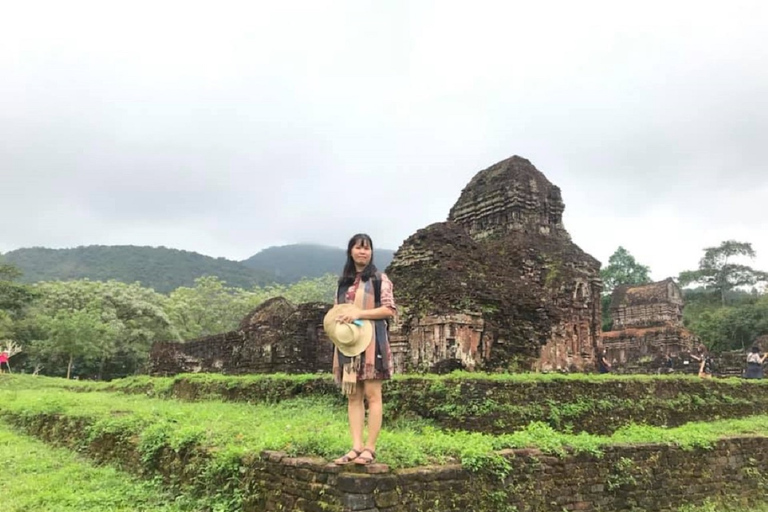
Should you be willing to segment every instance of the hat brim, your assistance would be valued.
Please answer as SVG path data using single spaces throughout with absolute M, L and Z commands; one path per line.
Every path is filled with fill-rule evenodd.
M 339 304 L 330 309 L 325 315 L 323 323 L 323 328 L 331 342 L 338 348 L 339 352 L 348 357 L 353 357 L 358 355 L 365 351 L 373 339 L 373 323 L 369 320 L 361 320 L 362 325 L 348 324 L 344 325 L 337 322 L 337 317 L 357 308 L 352 304 Z M 344 329 L 351 329 L 354 335 L 352 342 L 346 342 L 337 336 L 338 330 L 342 325 Z

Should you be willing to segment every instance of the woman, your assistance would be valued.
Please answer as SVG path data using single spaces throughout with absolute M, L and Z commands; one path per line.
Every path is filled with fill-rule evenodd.
M 352 446 L 351 450 L 333 462 L 339 465 L 351 463 L 364 465 L 372 463 L 376 456 L 376 444 L 382 422 L 382 382 L 391 378 L 393 366 L 387 331 L 387 321 L 396 314 L 392 283 L 385 274 L 378 272 L 373 262 L 373 242 L 367 234 L 356 234 L 349 240 L 346 261 L 339 283 L 335 300 L 336 304 L 352 303 L 358 306 L 335 318 L 337 322 L 351 323 L 357 320 L 371 320 L 374 326 L 372 339 L 360 356 L 350 357 L 344 356 L 338 348 L 334 349 L 333 368 L 334 378 L 348 397 L 348 415 Z M 368 439 L 364 442 L 363 436 L 365 417 L 364 398 L 368 404 Z
M 758 345 L 751 348 L 751 353 L 747 357 L 747 368 L 745 378 L 750 379 L 763 379 L 763 363 L 768 354 L 765 354 L 761 357 Z

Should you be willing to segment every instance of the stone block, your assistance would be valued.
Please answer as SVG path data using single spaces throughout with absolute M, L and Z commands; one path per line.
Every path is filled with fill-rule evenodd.
M 364 511 L 367 509 L 373 509 L 375 506 L 374 499 L 372 494 L 353 494 L 347 493 L 342 495 L 342 503 L 346 510 L 351 511 Z
M 376 487 L 378 483 L 378 478 L 365 474 L 342 473 L 338 477 L 336 487 L 341 492 L 362 494 L 367 493 L 371 493 Z
M 394 491 L 387 491 L 385 492 L 380 492 L 374 493 L 374 500 L 376 507 L 383 508 L 393 507 L 398 504 L 400 498 L 398 492 Z

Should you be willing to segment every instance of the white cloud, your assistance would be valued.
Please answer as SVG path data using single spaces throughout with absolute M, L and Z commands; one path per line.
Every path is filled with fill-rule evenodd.
M 94 244 L 163 245 L 241 260 L 269 245 L 305 241 L 343 245 L 352 232 L 368 231 L 379 246 L 394 248 L 417 229 L 442 220 L 474 173 L 516 153 L 529 159 L 564 191 L 566 225 L 576 243 L 603 262 L 621 244 L 661 278 L 695 267 L 704 248 L 729 238 L 752 242 L 760 257 L 753 264 L 768 269 L 765 216 L 759 210 L 768 198 L 768 176 L 763 167 L 763 141 L 768 125 L 763 92 L 768 88 L 768 45 L 764 44 L 768 5 L 763 2 L 647 2 L 637 6 L 618 2 L 386 2 L 147 2 L 30 1 L 9 5 L 0 23 L 0 222 L 2 251 L 33 245 L 60 247 Z

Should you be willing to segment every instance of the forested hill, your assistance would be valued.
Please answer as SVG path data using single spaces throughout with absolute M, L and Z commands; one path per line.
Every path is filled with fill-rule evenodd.
M 346 249 L 314 244 L 295 244 L 283 246 L 270 247 L 241 262 L 250 268 L 266 272 L 274 276 L 277 282 L 288 284 L 299 280 L 303 277 L 318 277 L 328 273 L 338 275 L 341 271 L 346 260 Z M 391 262 L 394 254 L 393 250 L 375 248 L 374 262 L 379 269 L 383 271 Z
M 196 278 L 206 275 L 219 277 L 230 286 L 248 289 L 255 285 L 261 286 L 272 283 L 291 284 L 304 277 L 311 278 L 319 277 L 327 273 L 339 274 L 345 260 L 345 249 L 309 244 L 296 244 L 285 246 L 268 248 L 242 262 L 206 256 L 198 253 L 162 247 L 118 246 L 86 246 L 69 249 L 25 248 L 5 253 L 0 259 L 18 266 L 23 272 L 22 282 L 30 282 L 79 279 L 84 278 L 103 281 L 112 279 L 127 283 L 138 282 L 159 292 L 169 292 L 181 286 L 193 286 Z M 375 262 L 382 271 L 391 261 L 394 251 L 377 248 Z
M 84 278 L 103 281 L 112 279 L 128 283 L 139 281 L 144 286 L 153 288 L 159 292 L 168 292 L 181 286 L 193 286 L 196 278 L 205 275 L 217 276 L 230 286 L 250 288 L 254 285 L 264 285 L 274 281 L 273 275 L 247 267 L 241 263 L 221 258 L 215 258 L 192 252 L 161 247 L 117 246 L 86 246 L 69 249 L 23 248 L 3 254 L 4 261 L 17 265 L 23 272 L 22 281 L 30 282 L 79 279 Z

